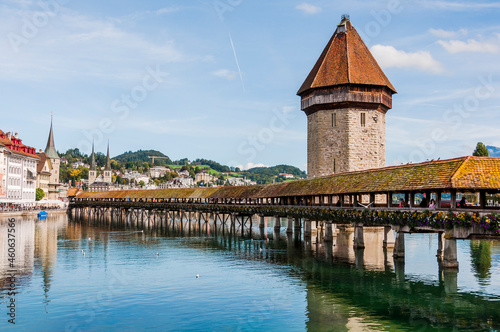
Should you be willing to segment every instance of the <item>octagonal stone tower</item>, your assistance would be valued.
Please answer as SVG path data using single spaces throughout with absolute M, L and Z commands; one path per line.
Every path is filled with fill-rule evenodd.
M 383 72 L 351 23 L 348 16 L 344 16 L 323 52 L 297 94 L 301 97 L 301 109 L 306 113 L 308 121 L 308 178 L 314 178 L 344 172 L 382 167 L 386 166 L 385 151 L 385 114 L 392 106 L 392 95 L 397 92 Z

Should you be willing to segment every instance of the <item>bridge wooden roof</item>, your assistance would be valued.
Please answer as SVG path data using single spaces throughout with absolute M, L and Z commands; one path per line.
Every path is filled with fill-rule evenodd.
M 453 189 L 467 191 L 487 190 L 500 191 L 500 158 L 486 157 L 463 157 L 459 158 L 396 166 L 353 172 L 342 173 L 320 178 L 295 181 L 270 185 L 207 188 L 173 189 L 122 191 L 84 193 L 77 198 L 171 198 L 177 199 L 216 198 L 265 198 L 340 194 L 401 192 L 408 191 L 421 192 L 427 190 L 446 190 Z

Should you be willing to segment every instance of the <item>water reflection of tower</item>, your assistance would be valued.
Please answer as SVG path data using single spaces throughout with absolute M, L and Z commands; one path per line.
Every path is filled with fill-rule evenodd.
M 46 220 L 37 222 L 35 236 L 35 268 L 41 272 L 43 283 L 43 288 L 45 299 L 44 303 L 47 305 L 50 302 L 49 297 L 49 293 L 57 260 L 57 231 L 61 220 L 65 217 L 61 215 L 57 215 Z

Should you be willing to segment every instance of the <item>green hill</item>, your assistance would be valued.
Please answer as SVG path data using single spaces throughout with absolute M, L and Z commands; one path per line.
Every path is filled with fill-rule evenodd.
M 131 162 L 135 163 L 139 162 L 141 163 L 145 162 L 152 163 L 150 156 L 160 157 L 164 157 L 168 159 L 155 159 L 155 165 L 165 165 L 172 164 L 172 160 L 167 156 L 160 152 L 155 150 L 140 150 L 135 152 L 130 151 L 122 154 L 113 158 L 111 158 L 121 163 L 126 164 L 127 162 Z

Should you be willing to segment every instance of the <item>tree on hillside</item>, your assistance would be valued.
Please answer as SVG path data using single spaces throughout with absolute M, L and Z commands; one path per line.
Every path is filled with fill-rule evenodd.
M 478 142 L 476 148 L 473 153 L 473 156 L 489 156 L 489 153 L 486 147 L 482 142 Z

